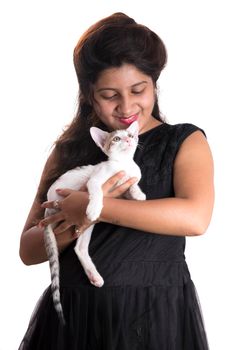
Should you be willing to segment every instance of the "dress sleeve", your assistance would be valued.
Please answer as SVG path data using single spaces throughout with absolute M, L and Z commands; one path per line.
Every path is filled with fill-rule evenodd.
M 195 125 L 187 123 L 183 123 L 185 124 L 179 124 L 175 125 L 175 133 L 173 133 L 174 142 L 175 146 L 176 144 L 174 157 L 175 157 L 180 147 L 184 140 L 194 132 L 200 130 L 204 135 L 206 138 L 206 134 L 203 129 L 202 129 Z

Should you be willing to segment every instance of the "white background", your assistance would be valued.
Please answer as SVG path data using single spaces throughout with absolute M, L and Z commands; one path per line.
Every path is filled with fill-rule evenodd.
M 53 142 L 73 116 L 76 108 L 77 83 L 72 61 L 73 49 L 79 37 L 88 26 L 103 17 L 117 11 L 122 11 L 135 18 L 135 20 L 148 26 L 159 34 L 167 46 L 169 58 L 167 67 L 159 80 L 160 92 L 159 98 L 161 109 L 169 123 L 190 122 L 196 124 L 205 130 L 214 155 L 215 168 L 216 202 L 212 221 L 206 234 L 198 238 L 187 238 L 187 260 L 200 297 L 211 349 L 213 350 L 234 349 L 233 330 L 234 295 L 232 259 L 233 253 L 233 210 L 232 206 L 233 188 L 233 111 L 234 52 L 232 34 L 234 30 L 233 13 L 231 9 L 232 1 L 187 0 L 132 1 L 85 1 L 63 1 L 5 0 L 0 3 L 0 121 L 1 182 L 0 291 L 0 350 L 16 350 L 25 331 L 36 301 L 49 283 L 49 269 L 47 264 L 25 267 L 18 256 L 20 234 L 35 193 L 41 171 Z

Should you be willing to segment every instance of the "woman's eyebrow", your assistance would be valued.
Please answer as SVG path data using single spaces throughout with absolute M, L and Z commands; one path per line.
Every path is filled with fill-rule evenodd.
M 103 87 L 105 88 L 101 88 L 96 91 L 99 92 L 106 90 L 116 91 L 119 89 L 107 87 Z M 146 81 L 143 81 L 139 82 L 130 86 L 130 88 L 136 87 L 142 84 L 149 83 Z

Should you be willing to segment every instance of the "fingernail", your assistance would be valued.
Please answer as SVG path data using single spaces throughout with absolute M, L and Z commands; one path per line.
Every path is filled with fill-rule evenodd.
M 56 189 L 56 192 L 60 192 L 62 190 L 60 189 Z

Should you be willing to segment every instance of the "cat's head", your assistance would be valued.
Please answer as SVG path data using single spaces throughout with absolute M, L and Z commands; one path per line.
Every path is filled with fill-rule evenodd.
M 139 130 L 138 121 L 134 121 L 127 129 L 116 130 L 110 133 L 102 130 L 96 127 L 90 127 L 90 133 L 92 137 L 95 142 L 102 150 L 108 157 L 132 157 L 135 152 L 138 142 L 138 134 Z

